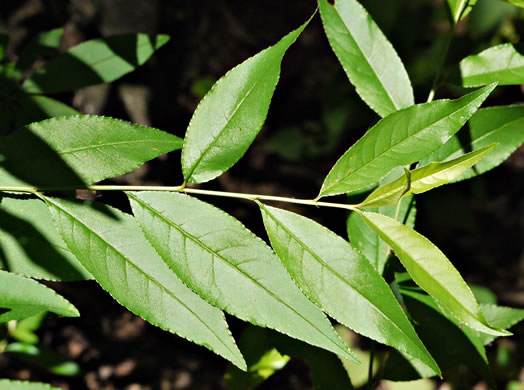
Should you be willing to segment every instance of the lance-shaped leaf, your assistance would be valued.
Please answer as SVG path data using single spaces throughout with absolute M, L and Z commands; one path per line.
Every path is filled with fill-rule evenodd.
M 183 141 L 179 138 L 162 131 L 111 118 L 87 115 L 55 118 L 32 124 L 16 131 L 4 139 L 0 145 L 0 154 L 3 158 L 0 162 L 0 184 L 5 185 L 18 185 L 25 183 L 38 186 L 73 185 L 88 184 L 126 173 L 138 167 L 147 161 L 167 152 L 181 148 Z
M 0 268 L 12 272 L 39 279 L 69 281 L 92 279 L 92 277 L 78 261 L 68 248 L 61 238 L 55 227 L 47 206 L 42 201 L 35 199 L 18 199 L 3 197 L 0 203 L 0 245 L 1 249 L 0 262 Z
M 478 54 L 466 57 L 460 63 L 460 68 L 463 85 L 467 87 L 481 86 L 496 82 L 500 85 L 517 85 L 524 84 L 524 56 L 511 44 L 502 44 L 485 50 Z
M 435 375 L 440 374 L 439 368 L 420 340 L 388 285 L 371 264 L 362 254 L 343 239 L 312 220 L 290 212 L 260 204 L 265 227 L 272 245 L 286 268 L 296 282 L 308 297 L 331 316 L 354 331 L 377 341 L 393 347 L 413 357 L 432 369 Z
M 380 121 L 352 146 L 337 162 L 327 176 L 322 186 L 319 197 L 351 192 L 358 190 L 374 183 L 383 177 L 395 167 L 409 165 L 425 157 L 445 143 L 457 132 L 478 108 L 497 85 L 493 84 L 468 94 L 458 100 L 442 100 L 410 107 L 393 113 Z
M 14 380 L 4 379 L 0 379 L 0 388 L 3 390 L 61 390 L 57 387 L 52 387 L 51 385 L 44 383 L 33 382 Z
M 401 288 L 404 305 L 421 339 L 437 362 L 446 377 L 446 371 L 465 364 L 470 367 L 483 377 L 492 385 L 493 379 L 484 347 L 476 335 L 477 332 L 460 324 L 456 319 L 442 312 L 431 297 L 425 294 L 418 288 L 411 288 L 407 289 Z M 401 358 L 394 355 L 389 357 L 385 367 L 386 378 L 396 380 L 413 380 L 419 377 L 429 377 L 424 373 L 419 373 L 409 377 L 400 378 L 396 375 L 402 374 L 401 370 L 396 369 L 400 363 Z
M 383 117 L 397 110 L 414 104 L 413 90 L 407 73 L 398 55 L 393 47 L 364 8 L 355 0 L 318 0 L 319 7 L 325 31 L 331 46 L 349 79 L 362 99 L 375 111 Z
M 24 47 L 23 51 L 16 63 L 16 67 L 21 73 L 25 71 L 40 57 L 48 57 L 60 55 L 59 49 L 60 43 L 64 32 L 64 28 L 57 28 L 52 30 L 40 33 L 31 39 L 28 44 Z
M 484 333 L 501 336 L 510 334 L 502 330 L 495 329 L 487 323 L 473 294 L 457 270 L 442 252 L 426 238 L 412 229 L 389 217 L 375 213 L 367 212 L 360 213 L 364 219 L 394 251 L 414 281 L 457 319 L 472 328 Z
M 112 208 L 45 197 L 59 231 L 67 245 L 86 269 L 91 273 L 98 283 L 120 303 L 152 324 L 206 347 L 229 360 L 241 369 L 246 369 L 245 363 L 232 337 L 222 312 L 206 302 L 184 285 L 162 260 L 151 246 L 136 222 L 131 216 Z
M 351 212 L 347 220 L 347 228 L 348 236 L 352 245 L 359 249 L 366 258 L 372 263 L 379 274 L 383 274 L 385 266 L 391 251 L 390 247 L 385 243 L 375 231 L 368 226 L 357 212 Z M 394 218 L 410 227 L 414 227 L 416 214 L 415 200 L 413 196 L 408 196 L 400 200 L 400 205 L 397 213 L 397 206 L 389 206 L 369 209 L 369 211 L 376 212 Z
M 281 62 L 286 51 L 295 41 L 309 21 L 287 35 L 276 44 L 262 51 L 231 70 L 219 80 L 215 84 L 202 100 L 195 111 L 187 130 L 182 155 L 182 169 L 186 182 L 199 183 L 206 182 L 218 176 L 235 164 L 244 154 L 260 130 L 266 118 L 272 96 L 279 78 Z
M 454 22 L 455 23 L 467 16 L 475 4 L 476 4 L 477 0 L 447 0 L 448 5 Z
M 55 58 L 45 65 L 41 67 L 21 86 L 26 93 L 44 94 L 64 92 L 92 85 L 111 82 L 130 72 L 147 61 L 154 52 L 169 41 L 169 36 L 163 34 L 152 36 L 144 34 L 128 34 L 87 41 L 73 47 L 65 53 Z
M 490 325 L 502 329 L 508 329 L 523 320 L 524 320 L 524 309 L 522 309 L 500 306 L 493 304 L 481 304 L 481 309 L 486 319 Z M 485 346 L 495 340 L 496 336 L 479 333 L 478 336 Z
M 237 220 L 220 210 L 195 198 L 176 193 L 140 192 L 128 193 L 135 216 L 155 249 L 175 273 L 191 288 L 210 303 L 241 319 L 257 325 L 271 328 L 290 336 L 356 361 L 322 312 L 302 294 L 289 276 L 277 257 L 265 243 L 249 231 Z
M 487 155 L 497 144 L 492 145 L 464 155 L 456 159 L 441 163 L 431 163 L 428 165 L 411 171 L 397 179 L 376 189 L 358 206 L 362 207 L 382 207 L 396 204 L 403 197 L 413 194 L 419 194 L 448 183 L 470 168 Z
M 490 154 L 476 164 L 475 168 L 467 170 L 454 181 L 467 179 L 479 175 L 496 167 L 509 157 L 518 147 L 524 143 L 524 106 L 507 106 L 491 107 L 477 111 L 469 121 L 469 132 L 455 135 L 442 147 L 420 162 L 423 166 L 432 161 L 447 161 L 458 158 L 471 150 L 475 151 L 494 143 L 498 144 Z
M 30 317 L 44 311 L 50 311 L 62 316 L 71 317 L 79 317 L 79 312 L 71 303 L 51 289 L 31 279 L 4 271 L 0 271 L 0 308 L 9 310 L 10 311 L 1 310 L 0 319 L 0 323 L 14 320 L 18 320 Z

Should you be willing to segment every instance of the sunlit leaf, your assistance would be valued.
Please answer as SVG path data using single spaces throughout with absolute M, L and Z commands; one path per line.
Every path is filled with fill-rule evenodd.
M 229 360 L 240 368 L 245 369 L 245 363 L 231 335 L 223 314 L 220 310 L 210 305 L 187 288 L 165 264 L 150 245 L 134 219 L 128 215 L 111 208 L 45 197 L 60 234 L 70 249 L 101 286 L 106 290 L 120 303 L 152 324 L 206 347 Z
M 60 390 L 60 388 L 51 386 L 51 385 L 43 383 L 24 381 L 4 379 L 0 379 L 0 388 L 3 390 Z
M 93 278 L 78 261 L 65 244 L 56 230 L 47 206 L 42 201 L 34 199 L 19 199 L 3 197 L 0 204 L 0 269 L 39 279 L 67 281 L 90 279 Z
M 491 304 L 481 304 L 481 309 L 486 319 L 491 326 L 501 329 L 508 329 L 515 325 L 524 319 L 524 309 L 513 308 Z M 478 336 L 482 341 L 486 345 L 495 340 L 496 336 L 479 333 Z
M 366 222 L 377 232 L 384 241 L 389 244 L 414 281 L 457 319 L 468 326 L 481 332 L 498 336 L 510 335 L 509 333 L 492 327 L 485 319 L 479 305 L 471 291 L 459 273 L 443 253 L 433 244 L 429 240 L 412 229 L 389 217 L 375 213 L 367 212 L 360 213 Z
M 524 8 L 524 0 L 503 0 L 506 2 L 515 6 L 519 7 Z
M 288 34 L 277 43 L 245 61 L 231 70 L 216 83 L 201 101 L 194 113 L 187 130 L 182 155 L 182 168 L 185 180 L 194 183 L 202 183 L 213 179 L 234 165 L 244 154 L 260 130 L 265 121 L 273 93 L 280 76 L 280 67 L 283 56 L 307 25 L 308 21 L 297 29 Z
M 380 121 L 352 146 L 337 162 L 327 176 L 322 186 L 319 197 L 324 196 L 352 192 L 373 184 L 396 167 L 409 165 L 425 157 L 445 143 L 460 129 L 473 114 L 497 85 L 493 84 L 468 94 L 458 100 L 442 100 L 410 107 L 393 113 Z
M 524 84 L 524 56 L 511 44 L 502 44 L 485 50 L 478 54 L 467 57 L 460 62 L 460 67 L 463 85 L 467 87 L 481 86 L 496 82 L 500 85 L 517 85 Z
M 40 57 L 46 57 L 57 56 L 59 53 L 59 45 L 64 32 L 64 28 L 58 28 L 40 33 L 31 39 L 27 45 L 24 48 L 16 64 L 16 68 L 21 71 L 25 71 Z
M 351 359 L 355 360 L 322 312 L 303 295 L 289 276 L 277 257 L 265 243 L 250 232 L 237 220 L 208 204 L 183 194 L 154 192 L 128 193 L 135 216 L 155 249 L 182 281 L 210 303 L 239 318 L 257 325 L 271 328 L 293 337 Z
M 145 34 L 131 34 L 127 35 L 120 35 L 83 42 L 73 47 L 63 54 L 55 58 L 45 65 L 41 67 L 22 85 L 22 89 L 28 93 L 41 94 L 58 93 L 92 85 L 111 82 L 132 71 L 147 61 L 155 51 L 164 45 L 169 41 L 169 36 L 161 35 L 149 36 Z
M 368 260 L 372 263 L 379 274 L 383 274 L 385 265 L 391 252 L 390 246 L 384 242 L 376 232 L 366 224 L 362 217 L 356 212 L 351 212 L 347 220 L 347 231 L 351 243 L 361 251 Z M 415 223 L 416 211 L 415 201 L 413 196 L 409 196 L 401 199 L 397 213 L 397 205 L 369 209 L 368 211 L 376 212 L 394 218 L 403 223 L 413 228 Z
M 126 173 L 138 167 L 147 161 L 160 155 L 182 147 L 182 140 L 175 136 L 159 130 L 111 118 L 85 115 L 55 118 L 32 124 L 16 131 L 4 139 L 0 145 L 0 184 L 5 185 L 22 185 L 26 183 L 38 186 L 77 185 L 88 184 Z
M 413 90 L 407 73 L 398 55 L 393 47 L 364 8 L 355 0 L 318 0 L 319 7 L 325 31 L 332 48 L 337 56 L 349 79 L 362 99 L 375 111 L 383 117 L 397 110 L 414 105 Z
M 403 197 L 413 194 L 419 194 L 448 183 L 470 168 L 492 151 L 496 144 L 491 145 L 464 155 L 456 159 L 441 163 L 433 163 L 409 172 L 396 180 L 378 188 L 369 195 L 359 206 L 362 207 L 382 207 L 396 204 Z
M 476 4 L 477 0 L 447 0 L 448 5 L 454 22 L 455 23 L 467 16 L 475 4 Z
M 80 374 L 80 368 L 78 364 L 73 361 L 64 358 L 53 351 L 43 346 L 21 343 L 11 343 L 6 346 L 5 352 L 26 363 L 45 370 L 56 375 L 67 376 L 76 376 Z
M 44 311 L 50 311 L 59 315 L 69 317 L 79 317 L 79 312 L 72 304 L 49 288 L 31 279 L 4 271 L 0 271 L 0 308 L 11 310 L 0 314 L 0 323 L 14 320 L 18 320 L 30 317 Z
M 468 170 L 458 177 L 455 181 L 467 179 L 479 175 L 496 167 L 508 158 L 518 147 L 524 143 L 524 106 L 519 105 L 515 106 L 504 106 L 494 107 L 478 110 L 469 121 L 469 133 L 460 133 L 451 138 L 445 145 L 420 162 L 423 166 L 432 161 L 447 161 L 458 158 L 471 150 L 476 151 L 494 143 L 499 144 L 485 158 L 478 162 L 474 168 Z
M 431 368 L 435 374 L 439 374 L 439 368 L 421 342 L 386 282 L 360 253 L 345 240 L 313 221 L 294 213 L 260 204 L 265 227 L 272 245 L 290 274 L 307 296 L 331 316 L 344 325 L 358 333 L 407 353 Z

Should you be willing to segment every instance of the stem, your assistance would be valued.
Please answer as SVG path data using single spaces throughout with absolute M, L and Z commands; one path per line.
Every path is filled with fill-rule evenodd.
M 253 194 L 238 193 L 190 188 L 185 188 L 181 186 L 137 186 L 115 185 L 86 185 L 82 186 L 54 186 L 44 187 L 4 186 L 0 186 L 0 191 L 13 192 L 19 192 L 30 193 L 38 196 L 38 192 L 71 191 L 79 190 L 81 189 L 95 191 L 152 191 L 175 192 L 224 197 L 251 200 L 261 200 L 290 203 L 322 207 L 341 208 L 339 209 L 353 210 L 357 209 L 357 205 L 351 205 L 339 203 L 321 202 L 315 200 L 291 198 L 287 197 Z
M 443 67 L 449 50 L 452 39 L 455 33 L 456 28 L 456 24 L 452 20 L 452 26 L 446 37 L 446 41 L 442 51 L 439 57 L 440 61 L 439 61 L 435 76 L 433 80 L 432 87 L 428 96 L 427 101 L 428 103 L 433 101 L 437 90 L 439 86 L 440 79 Z

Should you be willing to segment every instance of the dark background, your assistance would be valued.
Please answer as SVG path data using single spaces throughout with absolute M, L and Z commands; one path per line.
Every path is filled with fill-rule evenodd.
M 193 112 L 208 87 L 229 69 L 277 41 L 284 35 L 304 22 L 315 11 L 315 0 L 212 1 L 204 0 L 71 0 L 43 0 L 5 1 L 0 2 L 0 30 L 11 36 L 7 59 L 15 61 L 24 45 L 37 33 L 64 26 L 63 50 L 84 40 L 130 32 L 167 33 L 172 39 L 142 67 L 110 85 L 102 85 L 53 96 L 82 112 L 116 117 L 159 128 L 182 137 Z M 318 14 L 283 59 L 281 79 L 277 87 L 266 123 L 248 153 L 230 170 L 214 181 L 202 186 L 208 189 L 310 198 L 316 196 L 323 179 L 338 157 L 378 119 L 358 98 L 329 47 Z M 206 350 L 152 326 L 125 310 L 93 282 L 51 284 L 69 299 L 82 313 L 81 319 L 48 318 L 39 332 L 43 343 L 79 363 L 84 372 L 77 378 L 61 378 L 0 355 L 0 377 L 48 381 L 67 389 L 221 389 L 226 362 Z M 481 177 L 439 189 L 418 197 L 417 230 L 428 237 L 446 253 L 468 282 L 487 286 L 498 295 L 500 305 L 524 307 L 524 202 L 521 195 L 524 189 L 524 149 L 520 149 L 501 166 Z M 430 88 L 444 35 L 449 28 L 445 1 L 369 0 L 363 2 L 399 53 L 413 81 L 417 103 L 425 101 Z M 436 98 L 453 98 L 462 93 L 453 83 L 456 79 L 456 63 L 464 57 L 498 43 L 518 41 L 523 21 L 513 8 L 496 7 L 500 17 L 494 21 L 490 19 L 496 11 L 475 14 L 459 25 L 443 73 L 450 82 L 439 89 Z M 179 152 L 174 152 L 112 182 L 127 184 L 177 185 L 182 183 Z M 294 359 L 287 367 L 264 385 L 265 389 L 311 389 L 307 365 Z M 256 207 L 244 201 L 205 198 L 238 218 L 257 234 L 266 238 Z M 315 219 L 344 237 L 346 213 L 336 209 L 316 209 L 293 205 L 279 205 Z M 501 87 L 484 105 L 519 104 L 523 99 L 520 87 Z M 515 365 L 521 368 L 523 331 L 522 326 L 514 329 L 515 337 L 500 341 L 516 356 L 521 356 Z M 112 193 L 97 195 L 98 199 L 128 210 L 124 195 Z M 241 333 L 244 324 L 228 316 L 234 335 Z M 487 9 L 498 0 L 480 0 L 477 7 Z M 519 371 L 510 374 L 515 380 Z

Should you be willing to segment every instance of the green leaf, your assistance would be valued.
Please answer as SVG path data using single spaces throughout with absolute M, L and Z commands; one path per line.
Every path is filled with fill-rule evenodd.
M 2 197 L 0 205 L 0 269 L 39 279 L 63 281 L 70 281 L 92 279 L 92 277 L 78 261 L 65 244 L 56 230 L 47 206 L 42 201 L 34 199 L 21 199 Z
M 92 85 L 111 82 L 125 75 L 146 62 L 153 53 L 169 41 L 169 35 L 162 35 L 149 36 L 145 34 L 129 34 L 87 41 L 75 46 L 65 53 L 55 58 L 40 68 L 21 87 L 27 93 L 44 94 L 64 92 Z
M 524 84 L 524 56 L 511 44 L 502 44 L 485 50 L 478 54 L 466 57 L 460 63 L 460 69 L 462 77 L 462 82 L 465 87 L 472 87 L 486 85 L 496 81 L 501 85 L 519 85 Z
M 82 203 L 45 197 L 59 231 L 69 248 L 100 285 L 120 303 L 152 324 L 206 347 L 227 359 L 242 369 L 246 369 L 245 363 L 231 335 L 223 314 L 220 310 L 210 305 L 187 288 L 165 264 L 150 245 L 134 219 L 130 216 L 115 209 Z
M 79 317 L 79 312 L 72 304 L 49 288 L 31 279 L 4 271 L 0 271 L 0 308 L 10 309 L 10 311 L 0 314 L 0 323 L 14 320 L 18 320 L 30 317 L 44 311 L 50 311 L 62 316 L 71 317 Z
M 38 122 L 53 117 L 78 115 L 79 112 L 65 104 L 57 100 L 44 96 L 21 94 L 16 98 L 15 105 L 15 112 L 16 118 L 15 123 L 16 129 L 34 122 Z
M 14 330 L 12 327 L 8 327 L 8 332 L 9 336 L 16 340 L 26 343 L 31 344 L 37 344 L 39 341 L 39 337 L 35 332 L 39 329 L 43 321 L 47 314 L 47 312 L 45 311 L 30 317 L 17 321 Z
M 468 326 L 481 332 L 498 336 L 510 335 L 502 330 L 495 329 L 487 323 L 473 294 L 458 272 L 444 254 L 433 244 L 429 240 L 412 229 L 391 218 L 376 213 L 362 212 L 361 214 L 364 219 L 380 236 L 384 241 L 390 245 L 414 281 L 457 319 Z
M 398 55 L 393 47 L 364 8 L 355 0 L 318 0 L 319 7 L 325 31 L 331 46 L 337 56 L 351 83 L 355 85 L 357 93 L 376 112 L 383 117 L 397 110 L 414 105 L 413 90 L 407 73 Z
M 288 48 L 293 44 L 309 22 L 307 22 L 284 37 L 276 44 L 262 51 L 231 70 L 219 80 L 215 84 L 202 100 L 195 111 L 187 130 L 182 155 L 182 169 L 186 182 L 199 183 L 206 182 L 218 176 L 235 164 L 244 154 L 260 130 L 266 118 L 272 96 L 279 78 L 282 59 Z
M 4 379 L 0 379 L 0 388 L 3 390 L 61 390 L 57 387 L 53 387 L 48 384 L 43 383 L 33 382 L 14 380 Z
M 67 376 L 76 376 L 80 374 L 80 367 L 73 361 L 67 360 L 53 351 L 43 346 L 21 343 L 11 343 L 6 346 L 5 352 L 26 363 L 50 372 L 56 375 Z
M 524 141 L 524 105 L 517 106 L 504 106 L 485 108 L 476 112 L 469 121 L 469 132 L 452 137 L 445 145 L 420 162 L 423 166 L 432 161 L 447 161 L 458 158 L 471 150 L 476 151 L 494 143 L 498 144 L 490 154 L 476 164 L 475 169 L 469 169 L 454 181 L 459 181 L 479 175 L 496 167 L 508 158 Z
M 484 347 L 476 335 L 475 331 L 467 327 L 460 326 L 459 322 L 454 318 L 443 313 L 431 297 L 425 294 L 419 289 L 401 289 L 403 302 L 417 332 L 423 342 L 437 362 L 443 373 L 445 378 L 448 371 L 463 365 L 469 366 L 479 375 L 486 379 L 488 383 L 493 384 L 493 379 Z M 385 378 L 396 380 L 412 380 L 421 377 L 428 377 L 428 375 L 415 375 L 402 378 L 399 375 L 407 375 L 399 370 L 395 371 L 395 365 L 401 363 L 394 357 L 387 361 L 385 369 Z
M 356 361 L 322 312 L 303 295 L 289 276 L 277 257 L 265 243 L 250 232 L 237 220 L 208 204 L 183 194 L 154 192 L 128 193 L 135 216 L 155 249 L 182 281 L 210 303 L 241 319 L 257 325 L 271 328 L 293 337 Z
M 436 375 L 440 373 L 438 367 L 419 339 L 408 319 L 385 281 L 368 261 L 349 243 L 317 223 L 304 217 L 290 212 L 260 204 L 265 227 L 273 247 L 288 271 L 307 296 L 327 313 L 338 321 L 356 332 L 379 342 L 393 347 L 412 356 L 432 369 Z
M 458 21 L 463 19 L 471 10 L 475 4 L 476 4 L 477 0 L 447 0 L 447 1 L 454 23 L 458 23 Z
M 59 55 L 59 46 L 64 32 L 64 28 L 57 28 L 52 30 L 41 33 L 32 38 L 24 48 L 22 53 L 16 64 L 16 68 L 20 71 L 23 72 L 30 68 L 39 57 L 43 56 L 48 57 Z
M 359 249 L 364 255 L 373 265 L 379 274 L 383 274 L 385 266 L 391 251 L 389 245 L 385 243 L 375 231 L 368 226 L 360 215 L 356 212 L 351 212 L 347 220 L 347 230 L 350 241 L 352 245 Z M 415 201 L 413 196 L 408 196 L 400 200 L 399 210 L 397 214 L 397 206 L 390 206 L 370 209 L 368 210 L 394 218 L 410 227 L 414 227 L 416 212 Z
M 503 0 L 506 2 L 515 6 L 519 7 L 524 8 L 524 0 Z
M 181 148 L 182 139 L 159 130 L 116 119 L 87 115 L 55 118 L 32 124 L 16 131 L 4 139 L 0 147 L 0 154 L 4 158 L 0 163 L 0 184 L 5 185 L 19 185 L 23 183 L 39 186 L 77 185 L 88 184 L 126 173 L 138 167 L 147 161 L 167 152 Z
M 328 174 L 322 186 L 319 197 L 344 193 L 352 192 L 373 184 L 383 177 L 395 167 L 408 165 L 425 157 L 445 143 L 457 132 L 478 108 L 497 85 L 493 84 L 468 94 L 458 100 L 442 100 L 410 107 L 393 113 L 380 121 L 373 127 L 342 156 Z
M 523 320 L 524 320 L 524 309 L 520 309 L 495 305 L 493 304 L 481 304 L 481 309 L 486 319 L 491 326 L 501 329 L 508 329 Z M 482 341 L 485 346 L 495 340 L 496 336 L 479 333 L 478 336 Z
M 382 207 L 396 204 L 403 197 L 413 194 L 419 194 L 448 183 L 470 168 L 492 151 L 496 144 L 493 144 L 473 152 L 468 153 L 456 159 L 441 163 L 430 163 L 429 165 L 410 171 L 396 180 L 378 188 L 369 195 L 359 206 L 362 207 Z

